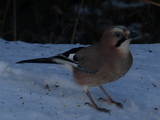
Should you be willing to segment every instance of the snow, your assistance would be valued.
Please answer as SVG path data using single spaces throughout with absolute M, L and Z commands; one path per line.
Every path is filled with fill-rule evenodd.
M 1 120 L 51 120 L 55 119 L 60 120 L 99 120 L 97 119 L 106 120 L 160 120 L 160 105 L 159 103 L 160 99 L 159 95 L 160 87 L 160 44 L 140 44 L 142 45 L 135 44 L 131 45 L 131 49 L 134 60 L 134 63 L 130 71 L 122 78 L 117 81 L 104 85 L 103 86 L 113 99 L 116 101 L 123 103 L 124 109 L 117 108 L 115 105 L 111 105 L 98 100 L 99 97 L 105 97 L 98 87 L 92 87 L 90 91 L 96 103 L 100 106 L 111 110 L 111 114 L 100 112 L 93 109 L 83 104 L 89 101 L 82 88 L 74 83 L 72 76 L 70 71 L 63 69 L 57 65 L 47 64 L 17 64 L 15 63 L 21 60 L 42 57 L 49 57 L 65 51 L 75 47 L 84 46 L 79 44 L 73 45 L 64 45 L 60 44 L 56 45 L 52 44 L 32 44 L 21 42 L 10 42 L 0 39 L 0 84 L 0 112 Z

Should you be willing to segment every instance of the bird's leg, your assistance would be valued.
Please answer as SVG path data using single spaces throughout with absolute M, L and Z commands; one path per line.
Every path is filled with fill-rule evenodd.
M 109 100 L 107 100 L 103 98 L 99 98 L 98 100 L 103 100 L 104 102 L 116 104 L 118 108 L 119 107 L 123 109 L 123 105 L 120 103 L 113 100 L 105 90 L 102 86 L 99 86 L 100 90 L 101 89 L 108 99 Z
M 98 107 L 97 104 L 94 101 L 90 93 L 89 93 L 89 91 L 86 91 L 86 94 L 88 97 L 90 99 L 91 103 L 88 102 L 84 104 L 88 104 L 89 106 L 99 111 L 101 111 L 101 112 L 109 113 L 110 114 L 110 110 L 103 108 Z M 91 103 L 93 103 L 91 104 Z

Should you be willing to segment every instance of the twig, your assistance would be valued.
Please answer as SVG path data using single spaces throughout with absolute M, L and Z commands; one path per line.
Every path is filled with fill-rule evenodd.
M 5 34 L 4 32 L 2 36 L 6 35 L 12 32 L 13 31 L 7 31 Z
M 68 26 L 69 25 L 66 25 L 63 30 L 60 36 L 56 42 L 54 43 L 57 44 L 58 42 L 62 37 L 65 32 L 65 31 Z
M 80 13 L 80 9 L 82 8 L 83 2 L 85 0 L 81 0 L 80 6 L 78 8 L 78 15 L 76 19 L 74 28 L 71 41 L 71 43 L 72 45 L 75 37 L 75 34 L 77 27 Z
M 4 26 L 7 13 L 8 8 L 10 4 L 11 0 L 8 0 L 8 1 L 4 14 L 2 25 L 0 33 L 0 37 L 4 36 L 3 35 L 3 30 Z
M 13 3 L 13 11 L 14 21 L 13 19 L 14 23 L 14 41 L 18 40 L 17 39 L 17 33 L 16 29 L 17 31 L 16 24 L 17 26 L 16 21 L 16 0 L 14 0 Z
M 141 0 L 141 1 L 149 3 L 160 7 L 160 4 L 152 1 L 146 0 Z

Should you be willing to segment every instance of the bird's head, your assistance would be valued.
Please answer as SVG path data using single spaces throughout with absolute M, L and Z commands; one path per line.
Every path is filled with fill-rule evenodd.
M 120 25 L 116 25 L 116 26 L 111 27 L 106 30 L 102 36 L 101 40 L 102 44 L 106 44 L 108 46 L 117 47 L 115 48 L 122 49 L 129 49 L 129 46 L 131 39 L 137 37 L 138 35 L 137 33 L 129 31 L 126 27 Z

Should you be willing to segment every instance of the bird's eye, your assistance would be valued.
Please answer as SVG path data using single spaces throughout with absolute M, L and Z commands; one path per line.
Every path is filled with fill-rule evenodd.
M 121 33 L 119 32 L 115 32 L 115 37 L 119 38 L 121 35 Z

